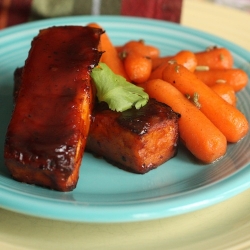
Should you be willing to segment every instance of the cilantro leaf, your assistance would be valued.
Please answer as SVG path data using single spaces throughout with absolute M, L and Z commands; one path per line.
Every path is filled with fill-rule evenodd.
M 125 78 L 121 76 L 116 74 L 104 63 L 99 63 L 99 66 L 95 67 L 91 73 L 92 80 L 93 80 L 97 90 L 97 97 L 100 102 L 103 101 L 107 103 L 110 109 L 114 111 L 121 112 L 131 108 L 134 106 L 138 109 L 145 105 L 148 101 L 149 97 L 147 93 L 142 88 L 135 85 L 129 82 L 127 82 Z

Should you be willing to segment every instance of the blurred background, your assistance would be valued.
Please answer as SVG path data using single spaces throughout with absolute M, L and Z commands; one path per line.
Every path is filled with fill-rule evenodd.
M 0 0 L 0 29 L 12 26 L 21 23 L 41 19 L 54 17 L 78 15 L 121 15 L 145 17 L 159 19 L 179 23 L 181 18 L 182 7 L 185 5 L 185 2 L 191 2 L 195 0 L 126 0 Z M 200 2 L 210 2 L 216 4 L 238 9 L 250 13 L 250 0 L 196 0 Z
M 217 4 L 219 4 L 235 8 L 237 8 L 237 9 L 245 11 L 250 12 L 250 0 L 209 0 L 207 1 L 213 2 Z

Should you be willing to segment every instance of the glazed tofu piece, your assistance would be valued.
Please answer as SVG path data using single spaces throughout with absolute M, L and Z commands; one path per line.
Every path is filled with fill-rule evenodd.
M 76 26 L 58 26 L 44 29 L 33 39 L 28 57 L 22 70 L 17 70 L 15 75 L 16 87 L 14 91 L 15 104 L 11 120 L 7 130 L 4 153 L 5 163 L 14 179 L 18 181 L 41 186 L 60 191 L 71 191 L 76 187 L 79 175 L 79 170 L 83 155 L 89 130 L 91 113 L 93 105 L 93 98 L 90 74 L 91 69 L 98 64 L 101 54 L 97 49 L 102 30 L 88 27 Z M 18 74 L 22 75 L 18 79 Z
M 159 166 L 176 155 L 179 140 L 178 121 L 180 115 L 176 113 L 168 106 L 153 99 L 150 99 L 147 105 L 138 110 L 134 108 L 123 112 L 117 112 L 109 110 L 105 103 L 96 104 L 92 116 L 92 122 L 90 128 L 86 149 L 96 155 L 102 157 L 109 162 L 118 167 L 136 173 L 143 174 Z

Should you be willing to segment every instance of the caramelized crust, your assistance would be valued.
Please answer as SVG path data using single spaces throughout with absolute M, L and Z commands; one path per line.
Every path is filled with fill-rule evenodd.
M 111 111 L 105 103 L 97 103 L 92 114 L 92 120 L 88 137 L 86 149 L 96 155 L 104 158 L 112 164 L 129 171 L 137 173 L 145 173 L 173 157 L 177 152 L 177 145 L 179 140 L 178 125 L 179 114 L 173 112 L 170 107 L 151 99 L 149 103 L 143 108 L 139 110 L 133 109 L 120 113 Z M 20 85 L 20 80 L 22 68 L 17 68 L 14 74 L 14 100 L 18 93 Z
M 177 145 L 179 140 L 178 125 L 179 114 L 175 113 L 170 107 L 153 99 L 150 99 L 147 105 L 138 110 L 134 109 L 135 108 L 120 113 L 109 110 L 104 103 L 97 104 L 92 115 L 92 122 L 90 128 L 86 149 L 96 155 L 104 158 L 109 162 L 116 166 L 129 171 L 142 174 L 157 167 L 171 158 L 177 153 Z
M 101 54 L 97 49 L 102 30 L 78 26 L 49 27 L 40 31 L 38 36 L 34 38 L 29 54 L 24 66 L 18 90 L 14 93 L 16 103 L 7 132 L 4 152 L 5 162 L 13 178 L 19 181 L 43 186 L 60 191 L 69 191 L 75 188 L 78 180 L 79 169 L 83 154 L 89 129 L 92 106 L 92 91 L 89 72 L 99 61 Z

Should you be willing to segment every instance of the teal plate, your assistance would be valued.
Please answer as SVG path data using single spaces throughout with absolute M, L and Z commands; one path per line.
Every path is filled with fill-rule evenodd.
M 4 164 L 3 153 L 6 129 L 10 120 L 12 109 L 13 72 L 15 68 L 23 65 L 30 47 L 31 40 L 37 34 L 39 29 L 55 25 L 84 25 L 91 22 L 97 22 L 104 27 L 114 44 L 120 45 L 131 39 L 143 39 L 148 43 L 160 47 L 162 55 L 173 54 L 183 49 L 195 51 L 204 50 L 207 46 L 215 45 L 226 47 L 231 50 L 235 59 L 235 66 L 244 69 L 250 77 L 250 53 L 234 44 L 217 37 L 172 23 L 148 19 L 110 16 L 87 16 L 52 19 L 29 23 L 6 29 L 0 32 L 0 149 L 1 153 L 0 158 L 0 207 L 17 212 L 34 216 L 59 220 L 85 222 L 127 222 L 154 219 L 178 215 L 207 207 L 239 194 L 250 187 L 250 171 L 249 134 L 242 140 L 236 144 L 228 146 L 227 156 L 215 163 L 207 165 L 199 164 L 189 153 L 186 149 L 180 147 L 178 155 L 156 169 L 144 175 L 139 175 L 123 171 L 109 164 L 102 159 L 98 159 L 87 153 L 83 157 L 79 181 L 76 189 L 72 192 L 64 193 L 50 190 L 35 186 L 17 182 L 11 178 Z M 250 119 L 250 85 L 238 94 L 238 108 Z

